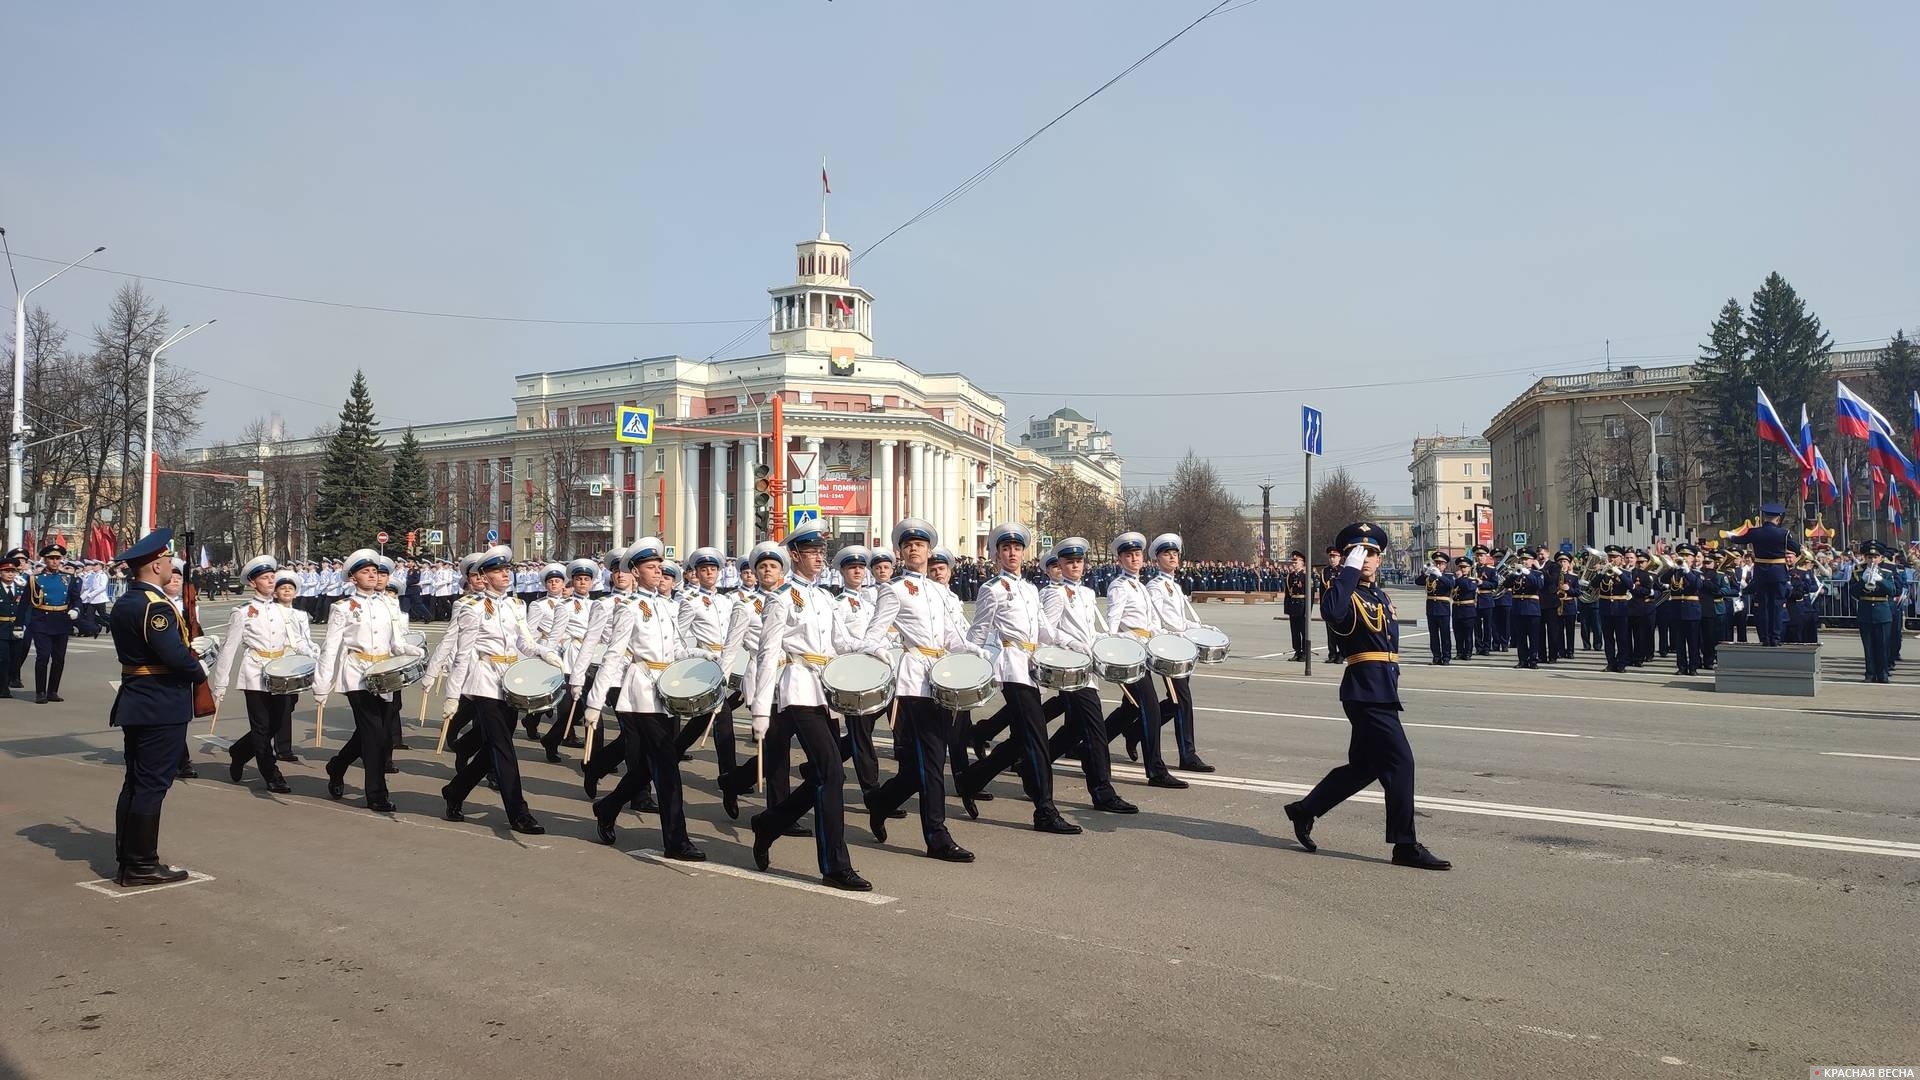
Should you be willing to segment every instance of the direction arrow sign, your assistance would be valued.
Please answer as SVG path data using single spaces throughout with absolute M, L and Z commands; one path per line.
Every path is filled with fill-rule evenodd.
M 487 533 L 487 543 L 492 544 L 497 543 L 499 538 L 499 534 L 497 529 L 489 529 Z
M 650 444 L 652 441 L 654 414 L 652 409 L 644 407 L 623 405 L 618 408 L 615 433 L 616 440 L 625 443 Z
M 1323 417 L 1320 411 L 1312 407 L 1302 405 L 1302 444 L 1304 452 L 1311 455 L 1320 456 L 1323 452 Z

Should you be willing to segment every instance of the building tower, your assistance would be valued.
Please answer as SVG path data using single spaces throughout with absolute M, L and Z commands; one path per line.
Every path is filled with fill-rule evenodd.
M 817 238 L 796 244 L 796 278 L 793 284 L 769 289 L 772 305 L 770 328 L 770 352 L 823 354 L 846 359 L 873 356 L 870 293 L 850 282 L 851 247 L 833 239 L 823 229 Z

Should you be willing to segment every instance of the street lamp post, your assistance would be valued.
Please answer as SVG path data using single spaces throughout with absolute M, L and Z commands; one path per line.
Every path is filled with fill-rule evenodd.
M 161 353 L 174 344 L 211 325 L 218 320 L 211 320 L 197 326 L 183 328 L 167 338 L 150 354 L 147 369 L 145 434 L 143 444 L 143 474 L 140 535 L 145 537 L 153 528 L 152 516 L 157 492 L 157 456 L 153 449 L 153 440 L 156 367 Z
M 1649 441 L 1651 497 L 1651 512 L 1656 518 L 1660 510 L 1659 459 L 1657 448 L 1657 427 L 1654 419 L 1663 416 L 1666 408 L 1671 406 L 1671 401 L 1651 418 L 1643 414 L 1629 402 L 1622 400 L 1621 404 L 1639 418 L 1649 424 Z
M 22 486 L 26 432 L 24 413 L 26 300 L 33 292 L 106 249 L 100 246 L 70 263 L 30 288 L 17 293 L 15 312 L 12 419 L 8 473 L 7 539 L 9 548 L 20 548 L 24 539 L 24 514 L 26 506 Z

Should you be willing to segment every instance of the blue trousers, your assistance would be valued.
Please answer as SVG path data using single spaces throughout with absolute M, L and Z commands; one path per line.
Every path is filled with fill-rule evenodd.
M 1385 794 L 1387 843 L 1415 843 L 1414 808 L 1414 757 L 1400 720 L 1399 705 L 1345 701 L 1341 702 L 1351 726 L 1348 762 L 1330 771 L 1302 801 L 1302 808 L 1315 819 L 1322 816 L 1378 779 Z
M 1892 624 L 1884 623 L 1871 623 L 1863 620 L 1858 623 L 1864 654 L 1867 680 L 1876 682 L 1889 677 L 1890 643 Z
M 1451 658 L 1452 648 L 1452 636 L 1451 632 L 1452 618 L 1451 604 L 1447 602 L 1434 603 L 1430 602 L 1426 607 L 1426 620 L 1429 630 L 1429 641 L 1431 657 L 1434 663 L 1445 663 Z
M 166 795 L 187 753 L 186 735 L 188 723 L 123 727 L 124 780 L 117 806 L 117 820 L 123 820 L 127 814 L 158 815 Z
M 1760 643 L 1765 646 L 1774 646 L 1780 644 L 1783 636 L 1785 619 L 1784 596 L 1784 585 L 1779 583 L 1765 583 L 1755 580 L 1751 586 L 1751 603 Z

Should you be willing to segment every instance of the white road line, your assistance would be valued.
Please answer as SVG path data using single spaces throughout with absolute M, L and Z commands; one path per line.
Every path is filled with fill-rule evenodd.
M 1403 727 L 1427 728 L 1577 739 L 1592 738 L 1586 734 L 1535 730 L 1403 721 Z M 1325 716 L 1196 706 L 1195 711 L 1249 716 L 1347 722 L 1344 716 Z
M 1780 712 L 1799 714 L 1815 710 L 1818 706 L 1792 707 L 1694 700 L 1681 701 L 1654 699 L 1621 698 L 1590 694 L 1566 694 L 1417 687 L 1402 684 L 1399 688 L 1402 693 L 1419 693 L 1577 701 L 1592 704 L 1636 704 L 1695 709 L 1706 708 Z M 1316 679 L 1217 674 L 1196 672 L 1190 677 L 1245 682 L 1315 686 L 1332 688 L 1334 684 Z M 1912 717 L 1906 713 L 1887 713 L 1888 717 Z
M 180 881 L 166 884 L 124 889 L 114 883 L 113 879 L 101 879 L 74 883 L 80 887 L 85 888 L 117 900 L 131 896 L 148 894 L 182 886 L 214 881 L 213 876 L 193 871 L 188 871 L 188 877 Z
M 1835 752 L 1820 752 L 1820 756 L 1831 756 L 1853 758 L 1860 758 L 1903 761 L 1920 762 L 1920 757 L 1863 753 Z
M 1920 843 L 1764 829 L 1546 807 L 1420 796 L 1415 805 L 1423 809 L 1683 836 L 1920 859 Z M 1272 794 L 1303 795 L 1311 789 L 1306 784 L 1184 773 L 1181 777 L 1193 786 Z M 1114 764 L 1113 775 L 1145 780 L 1144 769 Z M 1351 797 L 1355 800 L 1378 804 L 1385 802 L 1382 794 L 1367 791 Z
M 898 897 L 875 893 L 856 893 L 784 876 L 713 863 L 690 864 L 668 859 L 657 851 L 649 849 L 636 849 L 625 854 L 696 874 L 710 872 L 766 884 L 770 884 L 875 906 L 881 906 L 896 902 Z

